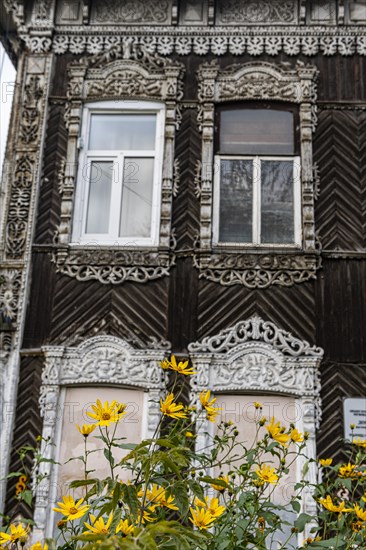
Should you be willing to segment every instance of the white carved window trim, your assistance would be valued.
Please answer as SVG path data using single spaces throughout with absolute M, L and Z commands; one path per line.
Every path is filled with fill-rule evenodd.
M 152 436 L 158 424 L 160 417 L 159 401 L 165 388 L 165 375 L 158 363 L 167 355 L 167 349 L 135 349 L 124 340 L 111 336 L 97 336 L 87 340 L 77 347 L 46 346 L 42 348 L 45 363 L 43 368 L 39 402 L 43 422 L 41 455 L 48 459 L 57 460 L 57 449 L 51 445 L 45 445 L 44 440 L 59 443 L 61 429 L 62 417 L 59 413 L 62 406 L 63 390 L 68 387 L 80 386 L 85 387 L 102 385 L 141 390 L 147 392 L 144 401 L 147 406 L 145 411 L 146 423 L 144 434 L 147 438 Z M 57 467 L 49 462 L 44 462 L 37 473 L 43 475 L 44 479 L 37 489 L 34 516 L 36 526 L 33 531 L 34 542 L 52 536 L 52 510 L 57 477 Z
M 172 235 L 171 223 L 175 173 L 174 164 L 175 135 L 181 120 L 180 101 L 183 96 L 183 64 L 150 52 L 144 45 L 138 44 L 129 36 L 123 42 L 112 46 L 106 51 L 71 63 L 68 69 L 68 87 L 65 116 L 68 133 L 67 152 L 59 171 L 59 190 L 61 197 L 61 220 L 55 236 L 55 250 L 53 254 L 53 260 L 59 273 L 81 281 L 96 280 L 104 284 L 120 284 L 126 281 L 142 283 L 169 275 L 170 268 L 175 262 L 175 241 Z M 95 244 L 76 247 L 71 244 L 72 224 L 79 153 L 78 148 L 84 104 L 96 102 L 109 101 L 118 103 L 123 101 L 144 102 L 152 102 L 165 105 L 164 142 L 162 164 L 160 206 L 160 220 L 156 245 L 127 245 L 106 246 Z
M 145 247 L 158 246 L 159 240 L 163 159 L 165 114 L 165 105 L 159 102 L 135 101 L 124 100 L 117 102 L 112 101 L 85 103 L 82 124 L 81 144 L 84 144 L 79 155 L 79 166 L 76 186 L 73 234 L 71 244 L 89 245 L 95 243 L 111 247 L 115 245 Z M 151 233 L 149 238 L 134 237 L 122 238 L 115 234 L 89 234 L 82 230 L 86 220 L 86 213 L 89 179 L 85 174 L 84 165 L 89 167 L 92 161 L 113 161 L 117 166 L 120 173 L 122 172 L 123 156 L 141 156 L 146 157 L 146 151 L 127 151 L 111 150 L 90 152 L 87 148 L 91 115 L 96 113 L 103 114 L 147 113 L 156 114 L 156 138 L 154 154 L 150 151 L 148 156 L 155 159 L 154 170 L 152 203 L 151 214 Z M 113 209 L 113 200 L 114 192 L 121 184 L 121 174 L 119 174 L 118 181 L 114 174 L 112 178 L 111 215 L 119 219 L 120 209 L 121 200 L 116 201 L 116 205 Z
M 202 154 L 196 177 L 197 193 L 200 197 L 200 233 L 194 257 L 194 263 L 200 272 L 199 276 L 225 286 L 240 284 L 249 288 L 266 288 L 272 285 L 289 286 L 315 278 L 317 269 L 321 266 L 319 246 L 315 238 L 314 205 L 316 194 L 316 182 L 312 150 L 312 134 L 316 125 L 316 99 L 317 95 L 316 82 L 318 71 L 316 67 L 299 62 L 291 69 L 277 64 L 265 62 L 250 62 L 234 66 L 221 70 L 215 61 L 202 64 L 198 71 L 198 122 L 202 137 Z M 244 247 L 240 245 L 228 247 L 215 245 L 213 236 L 214 164 L 214 120 L 215 106 L 230 102 L 240 102 L 242 106 L 247 101 L 280 102 L 297 105 L 299 109 L 299 125 L 301 169 L 301 226 L 302 242 L 299 248 L 282 246 Z
M 215 394 L 235 393 L 252 394 L 255 402 L 255 394 L 267 394 L 271 396 L 292 396 L 304 413 L 297 425 L 300 432 L 308 431 L 309 435 L 306 445 L 306 455 L 315 461 L 309 464 L 308 480 L 314 484 L 317 479 L 316 456 L 316 431 L 321 419 L 320 382 L 319 366 L 324 353 L 322 349 L 300 340 L 270 322 L 265 321 L 256 315 L 247 320 L 238 322 L 235 326 L 222 330 L 219 334 L 204 338 L 201 342 L 191 343 L 188 347 L 193 369 L 198 373 L 191 378 L 191 389 L 190 400 L 192 404 L 199 406 L 199 392 L 209 389 Z M 196 447 L 199 451 L 209 447 L 213 426 L 207 419 L 201 421 L 197 429 Z M 258 354 L 268 358 L 271 364 L 262 363 L 260 372 L 250 372 L 250 367 L 237 363 L 240 358 L 248 357 Z M 310 493 L 305 493 L 303 504 L 303 511 L 313 515 L 316 510 L 316 504 Z M 299 458 L 297 465 L 297 473 L 300 478 L 304 458 Z
M 254 247 L 259 248 L 287 248 L 291 249 L 301 248 L 302 237 L 301 222 L 301 183 L 296 166 L 301 167 L 301 159 L 297 156 L 249 155 L 228 155 L 215 155 L 214 160 L 214 164 L 216 168 L 214 177 L 213 200 L 212 241 L 214 247 L 231 248 L 241 247 L 250 249 Z M 263 160 L 292 161 L 294 166 L 293 191 L 293 195 L 294 203 L 293 207 L 294 233 L 294 243 L 289 244 L 279 243 L 262 243 L 260 234 L 261 226 L 261 186 L 260 163 Z M 220 198 L 220 190 L 221 160 L 253 160 L 253 190 L 252 213 L 253 240 L 250 242 L 224 242 L 219 240 L 219 220 Z

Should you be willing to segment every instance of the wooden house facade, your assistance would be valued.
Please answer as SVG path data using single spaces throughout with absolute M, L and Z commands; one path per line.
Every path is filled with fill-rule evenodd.
M 365 397 L 366 377 L 366 5 L 365 1 L 249 0 L 76 0 L 4 0 L 1 15 L 3 43 L 17 64 L 17 80 L 1 190 L 0 265 L 0 378 L 2 409 L 0 478 L 19 467 L 16 449 L 42 435 L 61 441 L 64 403 L 76 403 L 85 388 L 136 392 L 145 435 L 154 427 L 158 412 L 143 395 L 158 396 L 162 385 L 156 363 L 169 353 L 191 358 L 200 374 L 195 387 L 209 387 L 220 396 L 234 395 L 240 406 L 251 395 L 268 400 L 287 398 L 299 404 L 298 425 L 308 431 L 311 454 L 331 457 L 342 453 L 343 399 Z M 46 471 L 53 480 L 37 498 L 35 514 L 41 533 L 47 533 L 49 503 L 56 494 L 57 472 Z M 1 505 L 12 510 L 15 479 L 1 489 Z

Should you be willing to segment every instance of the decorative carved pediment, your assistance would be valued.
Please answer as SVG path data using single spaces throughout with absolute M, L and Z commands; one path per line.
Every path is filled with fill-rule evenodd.
M 238 322 L 235 326 L 221 331 L 218 335 L 204 338 L 201 342 L 191 343 L 188 348 L 191 353 L 229 353 L 233 350 L 240 344 L 251 342 L 262 342 L 270 345 L 276 350 L 287 356 L 295 357 L 306 356 L 321 358 L 323 355 L 323 350 L 295 337 L 290 333 L 279 328 L 273 323 L 269 321 L 265 321 L 256 315 L 247 320 Z

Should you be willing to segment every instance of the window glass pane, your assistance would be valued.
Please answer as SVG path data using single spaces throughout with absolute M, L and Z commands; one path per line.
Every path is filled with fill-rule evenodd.
M 148 158 L 126 157 L 125 161 L 123 179 L 122 204 L 121 212 L 120 233 L 120 237 L 150 237 L 151 229 L 152 199 L 154 167 L 154 159 Z
M 293 161 L 267 161 L 261 160 L 261 243 L 283 243 L 285 244 L 294 243 L 294 193 L 293 189 L 294 177 L 294 165 Z
M 220 148 L 219 152 L 222 154 L 266 154 L 279 155 L 284 154 L 289 155 L 294 153 L 294 128 L 293 113 L 286 111 L 263 109 L 234 109 L 232 110 L 223 110 L 220 114 Z
M 88 203 L 87 211 L 86 232 L 93 234 L 108 233 L 109 229 L 109 217 L 111 197 L 113 166 L 113 162 L 109 161 L 92 161 L 90 169 L 90 181 Z
M 155 150 L 156 121 L 156 114 L 92 114 L 91 119 L 89 145 L 89 150 Z
M 252 242 L 252 212 L 253 190 L 253 160 L 235 160 L 223 159 L 220 164 L 220 202 L 219 225 L 219 242 Z

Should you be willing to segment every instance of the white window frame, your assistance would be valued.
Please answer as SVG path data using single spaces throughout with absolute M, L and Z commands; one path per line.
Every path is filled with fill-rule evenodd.
M 109 246 L 118 245 L 134 247 L 156 247 L 159 243 L 162 180 L 164 145 L 165 117 L 165 104 L 160 102 L 140 101 L 121 101 L 111 101 L 95 102 L 85 104 L 82 121 L 82 131 L 80 142 L 82 146 L 79 157 L 72 239 L 72 245 L 91 245 L 95 244 Z M 151 219 L 151 231 L 149 237 L 134 236 L 126 237 L 119 237 L 119 233 L 122 198 L 122 182 L 124 157 L 133 157 L 146 158 L 155 158 L 154 169 Z M 125 150 L 110 150 L 102 151 L 87 149 L 91 117 L 94 114 L 125 114 L 141 113 L 150 114 L 156 114 L 156 127 L 155 150 Z M 86 220 L 90 181 L 89 174 L 92 161 L 111 161 L 115 162 L 112 183 L 110 219 L 108 234 L 99 234 L 86 233 Z M 84 177 L 85 173 L 84 166 L 87 166 L 87 177 Z M 118 171 L 116 175 L 116 166 Z
M 213 217 L 213 245 L 227 248 L 241 246 L 251 248 L 255 247 L 264 248 L 301 248 L 302 242 L 301 198 L 301 160 L 299 156 L 281 156 L 259 155 L 216 155 L 214 160 L 216 168 L 214 178 Z M 294 199 L 294 243 L 261 243 L 261 161 L 293 161 L 294 167 L 294 183 L 293 187 Z M 253 161 L 253 193 L 252 216 L 252 234 L 253 238 L 251 242 L 225 242 L 219 240 L 220 204 L 220 188 L 221 160 L 249 160 Z

